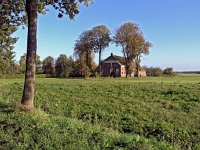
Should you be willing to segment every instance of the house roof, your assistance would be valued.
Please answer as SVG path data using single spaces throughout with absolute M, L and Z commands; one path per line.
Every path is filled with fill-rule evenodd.
M 106 61 L 118 61 L 116 62 L 120 63 L 120 65 L 125 65 L 125 59 L 121 56 L 113 55 L 113 53 L 111 53 L 111 55 L 101 62 L 104 63 Z M 134 69 L 135 67 L 136 69 L 136 64 L 134 60 L 132 63 Z
M 123 57 L 115 55 L 114 56 L 112 52 L 111 55 L 104 60 L 103 62 L 108 61 L 116 61 L 123 65 L 125 64 L 125 61 Z

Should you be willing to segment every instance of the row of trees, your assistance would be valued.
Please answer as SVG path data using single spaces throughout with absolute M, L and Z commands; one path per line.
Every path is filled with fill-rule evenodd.
M 111 39 L 109 29 L 104 25 L 97 26 L 91 29 L 92 30 L 85 31 L 80 35 L 78 40 L 76 40 L 74 51 L 74 54 L 78 60 L 80 60 L 83 65 L 84 71 L 85 69 L 85 74 L 89 74 L 87 73 L 90 72 L 92 64 L 92 60 L 94 56 L 94 53 L 98 53 L 99 57 L 99 64 L 101 64 L 101 56 L 103 51 L 108 47 L 111 42 L 116 44 L 116 46 L 120 46 L 122 49 L 123 56 L 125 61 L 126 71 L 126 75 L 127 77 L 131 75 L 133 71 L 133 66 L 132 64 L 134 60 L 136 62 L 136 66 L 137 72 L 139 72 L 141 59 L 142 54 L 149 54 L 149 50 L 152 45 L 150 42 L 146 41 L 144 37 L 142 32 L 137 24 L 129 22 L 125 23 L 118 28 L 115 32 L 114 36 Z M 99 65 L 99 72 L 101 76 L 101 65 Z
M 81 60 L 74 60 L 72 56 L 68 57 L 64 54 L 62 54 L 56 59 L 55 59 L 51 56 L 46 57 L 43 61 L 41 61 L 40 56 L 36 55 L 36 73 L 39 74 L 46 74 L 48 78 L 49 77 L 56 77 L 60 78 L 73 77 L 80 77 L 84 76 L 87 77 L 91 75 L 91 73 L 94 73 L 94 69 L 96 68 L 96 65 L 93 59 L 92 60 L 93 64 L 92 62 L 90 73 L 89 70 L 87 75 L 84 73 L 86 73 L 83 63 L 82 64 Z M 12 63 L 12 67 L 9 67 L 9 61 L 5 61 L 5 66 L 3 67 L 1 67 L 1 75 L 12 74 L 24 74 L 26 70 L 26 58 L 27 56 L 25 52 L 20 58 L 19 63 L 15 62 L 14 58 L 14 54 L 13 57 L 9 59 Z
M 93 73 L 94 73 L 95 69 L 97 66 L 94 61 L 92 57 L 89 61 L 91 65 L 89 69 L 90 70 L 85 70 L 85 63 L 82 62 L 82 59 L 78 59 L 74 60 L 72 56 L 68 57 L 64 54 L 62 54 L 56 59 L 55 59 L 51 56 L 46 57 L 42 62 L 39 55 L 36 56 L 36 73 L 41 74 L 46 74 L 48 78 L 49 77 L 57 77 L 61 78 L 72 77 L 78 77 L 83 76 L 87 77 Z M 6 53 L 7 51 L 5 51 L 5 52 L 6 56 L 11 56 L 13 57 L 4 57 L 7 58 L 3 64 L 1 61 L 1 70 L 1 74 L 14 74 L 18 73 L 19 74 L 23 74 L 25 73 L 26 61 L 26 54 L 23 54 L 20 59 L 19 64 L 14 61 L 14 53 L 15 52 L 10 51 L 9 50 L 7 55 Z M 175 74 L 172 67 L 168 67 L 164 69 L 162 69 L 159 67 L 149 67 L 145 66 L 143 67 L 147 72 L 147 76 L 152 76 L 156 77 L 161 76 L 174 76 Z M 10 52 L 12 52 L 11 55 L 9 55 Z
M 143 67 L 146 69 L 147 75 L 148 76 L 158 77 L 161 76 L 174 76 L 175 74 L 175 72 L 174 72 L 172 67 L 168 67 L 164 69 L 162 69 L 159 67 Z
M 72 77 L 79 77 L 83 76 L 88 77 L 90 76 L 90 72 L 89 71 L 85 71 L 85 67 L 83 63 L 81 61 L 83 60 L 75 60 L 71 57 L 72 56 L 68 57 L 62 53 L 55 61 L 53 58 L 54 57 L 49 56 L 43 60 L 42 64 L 42 68 L 43 72 L 49 76 L 50 77 L 57 77 L 61 78 Z M 91 64 L 91 69 L 90 71 L 94 73 L 94 70 L 96 67 L 95 63 L 93 62 L 92 66 Z

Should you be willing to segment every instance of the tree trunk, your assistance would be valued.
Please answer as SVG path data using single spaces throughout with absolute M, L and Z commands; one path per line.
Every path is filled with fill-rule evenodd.
M 101 71 L 101 48 L 99 51 L 99 74 L 101 78 L 102 69 Z
M 86 62 L 87 61 L 86 65 L 89 67 L 89 50 L 87 50 L 86 60 L 87 58 Z
M 126 54 L 124 46 L 122 44 L 123 51 L 125 62 L 125 66 L 126 74 L 126 78 L 128 78 L 128 67 L 129 69 L 128 62 L 128 56 Z
M 37 4 L 37 0 L 26 0 L 26 9 L 28 17 L 28 30 L 27 45 L 27 49 L 26 66 L 25 79 L 24 86 L 23 95 L 21 103 L 24 107 L 29 109 L 33 107 L 34 94 L 35 86 L 35 77 L 36 63 L 36 59 L 37 41 L 36 37 L 37 31 L 37 8 L 38 10 Z
M 140 77 L 139 74 L 139 56 L 137 54 L 136 59 L 136 77 Z
M 126 63 L 125 67 L 126 73 L 126 77 L 127 79 L 129 74 L 128 69 L 129 67 Z

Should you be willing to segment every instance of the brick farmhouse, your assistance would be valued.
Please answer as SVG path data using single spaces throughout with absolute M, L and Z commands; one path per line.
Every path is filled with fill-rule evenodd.
M 126 77 L 126 72 L 125 65 L 123 57 L 115 55 L 114 56 L 111 52 L 111 55 L 103 61 L 102 60 L 101 66 L 102 76 L 108 77 L 112 76 L 117 77 Z M 139 76 L 146 76 L 146 70 L 144 69 L 140 69 L 139 74 Z M 133 73 L 131 75 L 132 77 L 137 75 L 136 73 L 136 69 L 134 69 Z M 136 68 L 135 66 L 136 66 L 134 62 L 133 63 L 133 67 Z M 96 70 L 97 72 L 99 69 L 99 65 Z

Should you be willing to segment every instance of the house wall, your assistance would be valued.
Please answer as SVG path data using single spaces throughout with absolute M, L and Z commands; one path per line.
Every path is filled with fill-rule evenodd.
M 115 62 L 104 62 L 104 64 L 102 66 L 102 75 L 106 77 L 113 76 L 111 75 L 118 77 L 119 76 L 120 78 L 121 72 L 121 65 L 119 63 Z
M 147 76 L 146 71 L 147 70 L 141 70 L 140 69 L 139 74 L 138 76 L 141 77 L 146 77 Z M 135 76 L 137 76 L 137 75 L 137 71 L 135 69 Z
M 146 71 L 147 70 L 143 70 L 139 71 L 139 76 L 144 77 L 146 77 L 147 76 Z
M 121 77 L 126 77 L 126 70 L 125 65 L 121 65 Z M 134 70 L 131 75 L 131 77 L 134 77 Z
M 102 72 L 102 75 L 106 77 L 110 76 L 110 70 L 111 66 L 110 63 L 104 63 L 101 68 Z
M 121 77 L 126 77 L 126 72 L 125 65 L 121 65 Z
M 112 76 L 117 77 L 126 77 L 126 72 L 125 65 L 121 65 L 118 61 L 108 60 L 109 61 L 105 61 L 102 65 L 101 70 L 102 70 L 102 74 L 104 77 L 108 77 Z M 146 76 L 146 70 L 140 70 L 139 72 L 139 76 L 143 77 Z M 131 77 L 134 77 L 136 75 L 136 71 L 135 69 L 131 75 Z

